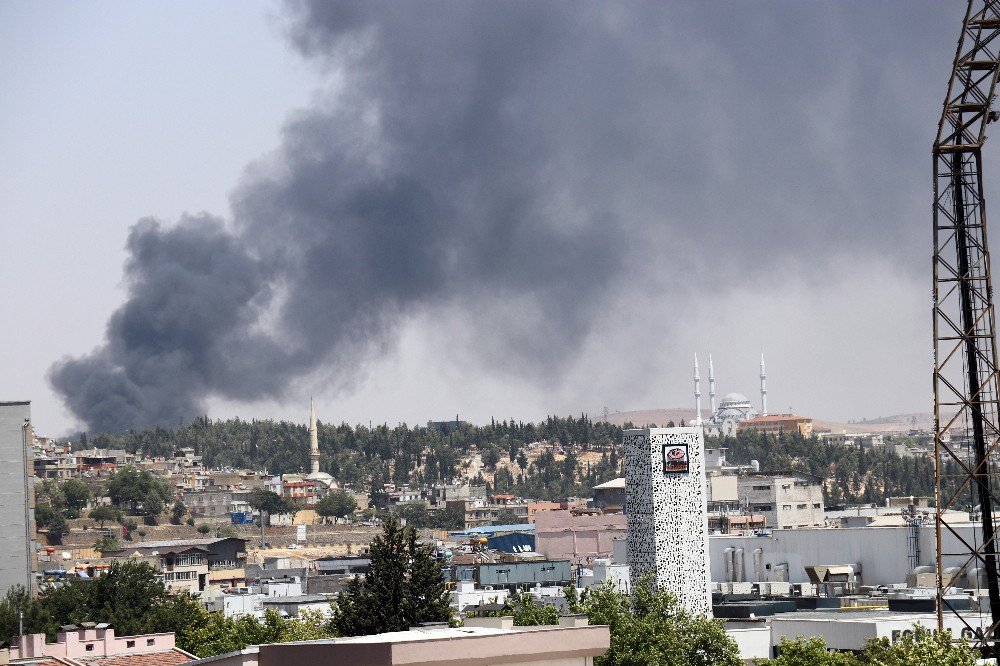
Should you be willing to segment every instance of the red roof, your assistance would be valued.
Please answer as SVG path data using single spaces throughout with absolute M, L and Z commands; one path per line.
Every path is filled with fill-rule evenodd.
M 73 660 L 89 666 L 175 666 L 192 662 L 197 659 L 175 648 L 164 652 L 138 653 L 88 659 L 79 659 Z

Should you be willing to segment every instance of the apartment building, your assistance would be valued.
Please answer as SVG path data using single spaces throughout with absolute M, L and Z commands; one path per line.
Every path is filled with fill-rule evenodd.
M 766 416 L 759 416 L 742 421 L 737 425 L 737 432 L 752 430 L 772 435 L 791 434 L 797 432 L 804 437 L 812 436 L 813 426 L 812 418 L 790 414 L 774 414 Z
M 245 585 L 246 540 L 234 537 L 148 542 L 142 542 L 105 555 L 114 559 L 137 559 L 147 561 L 161 573 L 164 584 L 170 593 L 198 593 L 210 587 L 227 588 Z
M 822 527 L 825 523 L 825 510 L 823 496 L 823 478 L 814 475 L 798 472 L 772 474 L 757 473 L 739 477 L 737 482 L 739 501 L 746 507 L 751 515 L 759 514 L 764 516 L 767 526 L 776 529 L 785 529 L 809 527 Z

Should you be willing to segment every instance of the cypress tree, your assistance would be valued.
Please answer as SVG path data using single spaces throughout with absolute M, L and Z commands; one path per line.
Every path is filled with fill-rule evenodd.
M 383 522 L 383 532 L 371 542 L 370 551 L 371 563 L 369 572 L 363 579 L 355 578 L 339 596 L 331 622 L 332 627 L 342 636 L 355 636 L 406 630 L 418 622 L 448 621 L 450 617 L 449 601 L 440 563 L 433 556 L 432 547 L 417 543 L 417 532 L 411 525 L 403 529 L 394 517 Z

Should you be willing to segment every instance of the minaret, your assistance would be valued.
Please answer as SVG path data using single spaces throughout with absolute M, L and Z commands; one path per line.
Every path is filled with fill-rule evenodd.
M 318 433 L 316 415 L 313 401 L 311 398 L 310 405 L 310 421 L 309 426 L 310 448 L 311 472 L 313 474 L 319 473 L 320 469 L 319 463 L 320 457 L 318 442 Z
M 768 416 L 767 408 L 766 395 L 767 394 L 765 381 L 766 377 L 764 355 L 762 351 L 760 365 L 760 388 L 761 396 L 762 416 Z
M 714 367 L 711 353 L 709 356 L 709 374 L 710 396 L 710 418 L 716 413 L 716 404 L 715 400 L 716 396 L 715 388 Z
M 694 391 L 696 416 L 695 426 L 702 426 L 701 409 L 701 403 L 700 380 L 697 354 L 694 355 Z

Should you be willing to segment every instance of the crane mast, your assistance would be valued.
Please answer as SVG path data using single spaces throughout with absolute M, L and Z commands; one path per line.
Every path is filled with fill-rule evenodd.
M 943 630 L 946 617 L 958 617 L 965 637 L 981 649 L 984 657 L 1000 658 L 996 642 L 1000 620 L 1000 578 L 996 522 L 1000 512 L 1000 401 L 995 328 L 981 165 L 986 125 L 997 117 L 991 107 L 1000 68 L 1000 0 L 969 0 L 942 114 L 933 148 L 934 180 L 934 245 L 933 278 L 936 528 L 938 627 Z M 944 593 L 967 576 L 985 583 L 989 604 L 989 615 L 960 614 Z M 965 515 L 973 515 L 971 529 Z

